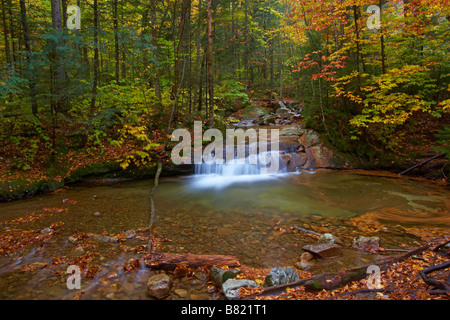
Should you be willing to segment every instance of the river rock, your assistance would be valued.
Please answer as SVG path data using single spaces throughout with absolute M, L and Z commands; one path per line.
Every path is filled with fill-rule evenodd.
M 280 100 L 279 102 L 278 100 L 278 106 L 279 104 L 280 108 L 287 108 L 286 103 L 285 105 L 284 101 Z
M 134 230 L 128 230 L 124 233 L 124 237 L 127 239 L 131 239 L 136 237 L 136 231 Z
M 222 288 L 223 292 L 228 300 L 236 300 L 240 299 L 239 294 L 239 288 L 244 287 L 261 287 L 255 281 L 246 279 L 238 279 L 240 280 L 233 279 L 229 279 L 223 283 Z
M 247 107 L 242 110 L 241 117 L 246 120 L 255 119 L 259 118 L 261 116 L 267 115 L 268 113 L 266 110 L 260 107 L 255 105 L 252 105 Z
M 299 137 L 303 135 L 304 133 L 304 129 L 297 125 L 290 125 L 292 126 L 287 126 L 283 128 L 280 129 L 279 134 L 280 137 Z
M 182 298 L 186 298 L 188 295 L 188 291 L 187 291 L 183 289 L 175 289 L 174 292 L 178 297 Z
M 93 234 L 92 237 L 92 239 L 98 242 L 105 243 L 114 243 L 119 241 L 117 240 L 119 239 L 108 236 L 101 235 L 95 234 Z
M 380 246 L 379 241 L 380 241 L 379 237 L 373 236 L 375 237 L 371 237 L 359 236 L 360 237 L 355 237 L 353 240 L 353 246 L 357 249 L 368 251 L 373 250 L 378 250 Z
M 321 258 L 326 258 L 338 256 L 342 254 L 342 251 L 340 246 L 336 244 L 316 244 L 312 245 L 307 245 L 303 247 L 303 251 L 309 252 Z
M 302 262 L 307 262 L 313 259 L 314 257 L 314 255 L 312 253 L 308 252 L 304 252 L 301 256 L 300 258 Z
M 279 108 L 276 110 L 276 114 L 281 115 L 287 115 L 291 113 L 291 111 L 285 107 L 281 107 L 283 108 Z
M 291 283 L 300 280 L 300 279 L 297 273 L 294 269 L 290 268 L 282 268 L 274 267 L 266 277 L 265 280 L 265 286 L 269 286 L 281 285 Z
M 42 234 L 50 233 L 53 231 L 51 229 L 47 227 L 47 228 L 42 229 L 40 232 Z
M 298 268 L 302 270 L 303 270 L 307 271 L 312 269 L 313 265 L 311 262 L 307 261 L 299 261 L 301 262 L 297 262 L 296 261 L 295 266 Z
M 85 253 L 85 252 L 82 246 L 77 246 L 79 247 L 76 247 L 72 253 L 72 256 L 79 256 Z
M 170 292 L 173 285 L 172 279 L 166 274 L 162 273 L 160 274 L 154 275 L 149 278 L 147 285 L 147 292 L 149 296 L 158 299 L 162 299 L 168 296 Z
M 69 236 L 68 239 L 69 242 L 73 244 L 76 244 L 78 240 L 78 239 L 72 236 Z
M 99 217 L 101 215 L 100 212 L 94 212 L 93 215 L 95 217 Z
M 210 269 L 209 276 L 210 280 L 218 287 L 221 287 L 226 280 L 230 279 L 235 278 L 240 271 L 238 270 L 224 270 L 214 266 Z
M 327 244 L 332 244 L 336 243 L 336 239 L 333 235 L 329 233 L 324 233 L 326 234 L 322 234 L 317 241 L 318 244 L 324 244 L 329 243 Z

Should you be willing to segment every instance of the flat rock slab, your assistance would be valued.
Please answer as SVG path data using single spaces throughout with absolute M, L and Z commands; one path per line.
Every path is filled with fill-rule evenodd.
M 316 244 L 312 245 L 307 245 L 303 247 L 303 250 L 311 253 L 322 258 L 326 258 L 338 256 L 342 254 L 342 250 L 340 245 L 335 244 Z

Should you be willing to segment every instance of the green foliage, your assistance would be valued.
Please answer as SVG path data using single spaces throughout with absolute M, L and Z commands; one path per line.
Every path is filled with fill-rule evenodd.
M 215 90 L 215 99 L 220 101 L 218 103 L 221 109 L 228 112 L 234 112 L 243 108 L 244 108 L 250 104 L 250 101 L 247 94 L 245 92 L 245 88 L 243 84 L 238 81 L 234 80 L 224 80 Z

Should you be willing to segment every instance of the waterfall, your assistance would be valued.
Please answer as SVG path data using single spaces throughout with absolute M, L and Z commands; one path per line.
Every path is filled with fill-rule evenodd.
M 247 149 L 245 158 L 238 158 L 235 151 L 235 158 L 230 161 L 225 161 L 221 164 L 214 163 L 208 164 L 204 161 L 200 164 L 195 164 L 195 175 L 193 178 L 193 187 L 202 188 L 209 188 L 220 189 L 236 183 L 250 183 L 267 180 L 277 179 L 277 176 L 288 171 L 282 157 L 283 152 L 263 152 L 256 154 L 251 154 Z M 267 173 L 265 169 L 271 161 L 279 161 L 278 171 L 275 173 Z

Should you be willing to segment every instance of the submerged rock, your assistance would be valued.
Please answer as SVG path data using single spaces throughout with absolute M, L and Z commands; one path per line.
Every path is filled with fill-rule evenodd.
M 105 243 L 114 243 L 119 241 L 117 240 L 119 239 L 108 236 L 101 235 L 95 234 L 93 234 L 92 237 L 92 239 L 98 242 Z
M 317 242 L 319 244 L 323 244 L 325 243 L 332 244 L 336 243 L 337 239 L 331 234 L 329 233 L 325 233 L 320 236 Z
M 312 253 L 312 254 L 320 257 L 321 258 L 326 258 L 338 256 L 342 254 L 342 251 L 340 246 L 336 244 L 317 244 L 313 245 L 307 245 L 303 247 L 303 250 Z
M 307 261 L 300 261 L 295 264 L 296 267 L 302 270 L 303 270 L 307 271 L 312 269 L 313 265 L 311 262 Z
M 379 241 L 380 241 L 379 237 L 372 237 L 358 236 L 360 237 L 355 237 L 353 241 L 353 246 L 357 249 L 368 251 L 373 250 L 378 250 L 380 246 Z
M 170 294 L 171 289 L 173 285 L 172 279 L 166 274 L 162 273 L 162 274 L 155 275 L 150 277 L 147 284 L 147 292 L 149 296 L 157 299 L 162 299 L 166 297 Z
M 223 292 L 228 300 L 236 300 L 240 299 L 239 294 L 239 288 L 244 287 L 261 287 L 255 281 L 246 279 L 241 279 L 237 280 L 233 279 L 229 279 L 223 283 L 222 288 Z
M 291 268 L 280 268 L 277 267 L 273 268 L 265 279 L 265 286 L 270 286 L 281 285 L 291 283 L 300 280 L 300 278 L 295 270 Z

